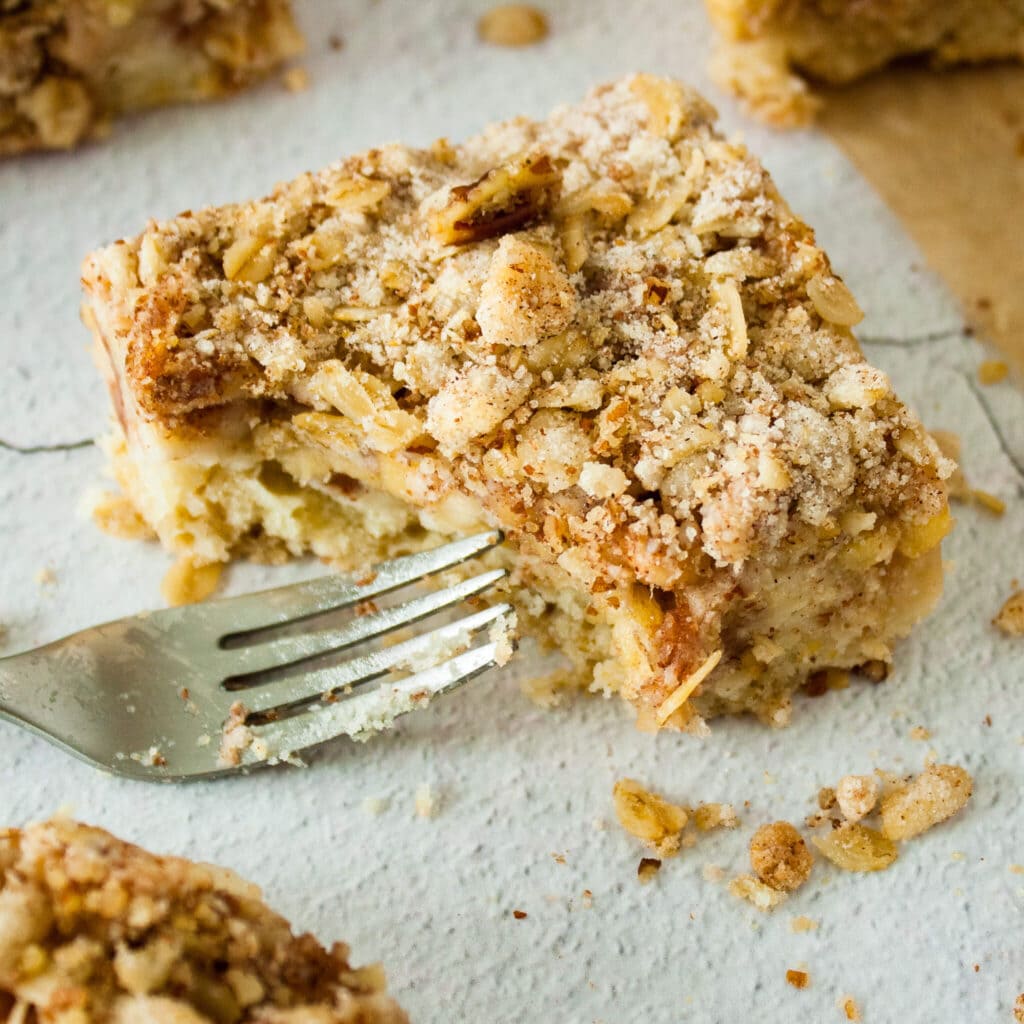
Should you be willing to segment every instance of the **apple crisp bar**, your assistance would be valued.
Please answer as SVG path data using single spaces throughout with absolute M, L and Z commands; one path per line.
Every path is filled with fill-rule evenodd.
M 720 85 L 741 98 L 750 110 L 768 122 L 788 126 L 808 123 L 819 103 L 807 81 L 842 84 L 871 73 L 900 58 L 923 57 L 936 67 L 1008 59 L 1024 59 L 1024 0 L 771 0 L 705 0 L 711 18 L 722 38 L 711 67 Z
M 442 139 L 426 150 L 386 145 L 280 186 L 265 200 L 182 214 L 89 256 L 84 266 L 85 315 L 110 384 L 117 422 L 110 453 L 120 486 L 167 547 L 199 565 L 244 555 L 277 558 L 311 552 L 342 566 L 359 565 L 483 527 L 501 527 L 520 624 L 573 659 L 578 683 L 632 700 L 644 726 L 701 730 L 706 716 L 749 711 L 776 725 L 787 721 L 791 694 L 815 670 L 889 660 L 892 643 L 931 609 L 941 591 L 940 541 L 950 525 L 943 478 L 952 470 L 916 417 L 898 401 L 885 374 L 867 364 L 849 328 L 862 316 L 851 294 L 752 154 L 716 133 L 714 111 L 699 95 L 672 80 L 640 75 L 601 88 L 542 122 L 512 119 L 457 147 Z
M 408 1018 L 386 993 L 384 974 L 379 964 L 352 969 L 343 943 L 324 949 L 311 934 L 295 936 L 287 922 L 263 903 L 257 888 L 226 869 L 153 854 L 96 828 L 59 818 L 24 828 L 0 830 L 0 1017 L 14 1024 L 44 1021 L 54 1024 L 229 1024 L 240 1021 L 263 1024 L 406 1024 Z
M 36 149 L 65 149 L 103 133 L 116 115 L 156 105 L 222 96 L 259 80 L 302 49 L 302 39 L 291 15 L 288 0 L 0 0 L 0 156 Z

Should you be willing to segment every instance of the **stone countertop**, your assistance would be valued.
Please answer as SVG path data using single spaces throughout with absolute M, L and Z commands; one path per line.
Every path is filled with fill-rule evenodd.
M 310 90 L 295 95 L 274 84 L 226 104 L 160 111 L 121 125 L 103 146 L 0 164 L 0 269 L 6 317 L 0 336 L 4 381 L 0 418 L 1 652 L 11 653 L 93 623 L 156 605 L 168 559 L 157 547 L 106 538 L 81 512 L 82 494 L 103 483 L 103 457 L 88 440 L 103 432 L 108 407 L 78 316 L 78 265 L 85 251 L 141 227 L 147 217 L 265 192 L 275 182 L 380 141 L 461 137 L 491 120 L 519 113 L 539 115 L 601 81 L 635 69 L 675 74 L 705 90 L 772 170 L 793 207 L 811 223 L 869 315 L 859 331 L 867 350 L 929 425 L 961 433 L 968 478 L 1008 503 L 1004 517 L 958 505 L 946 595 L 937 613 L 902 646 L 890 681 L 799 701 L 791 728 L 773 732 L 746 721 L 715 722 L 710 739 L 641 735 L 619 703 L 587 698 L 544 712 L 521 696 L 516 680 L 536 666 L 528 651 L 503 673 L 489 675 L 364 747 L 338 742 L 304 770 L 285 769 L 209 784 L 162 788 L 108 778 L 9 725 L 0 725 L 0 824 L 18 824 L 67 806 L 79 817 L 155 849 L 228 864 L 263 887 L 272 905 L 325 940 L 346 938 L 357 961 L 383 958 L 395 993 L 418 1022 L 696 1022 L 842 1020 L 839 997 L 854 996 L 866 1021 L 1012 1021 L 1012 1001 L 1024 987 L 1024 878 L 1010 867 L 1024 861 L 1024 726 L 1020 717 L 1024 646 L 995 632 L 989 622 L 1024 571 L 1024 398 L 1007 383 L 981 389 L 973 374 L 986 353 L 962 330 L 962 318 L 884 206 L 834 147 L 817 133 L 776 134 L 743 120 L 705 77 L 708 30 L 698 3 L 579 0 L 552 5 L 552 37 L 531 50 L 499 51 L 477 42 L 473 23 L 489 3 L 305 0 L 299 14 L 310 39 Z M 964 814 L 907 847 L 890 871 L 849 876 L 819 861 L 812 882 L 772 915 L 760 914 L 701 876 L 705 863 L 742 873 L 750 831 L 769 819 L 803 820 L 819 787 L 877 767 L 917 771 L 930 751 L 973 772 L 976 794 Z M 644 851 L 614 823 L 610 788 L 628 774 L 682 802 L 732 801 L 744 827 L 707 836 L 641 888 L 635 870 Z M 315 564 L 275 569 L 239 565 L 229 573 L 228 591 L 237 592 L 315 573 Z M 414 791 L 427 782 L 441 802 L 433 820 L 414 815 Z M 787 968 L 808 970 L 811 986 L 799 992 L 784 981 Z M 791 932 L 795 914 L 818 921 L 814 932 Z M 918 724 L 932 732 L 926 743 L 909 738 Z

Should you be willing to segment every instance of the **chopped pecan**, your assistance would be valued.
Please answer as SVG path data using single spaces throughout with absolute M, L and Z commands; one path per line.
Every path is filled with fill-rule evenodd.
M 493 169 L 471 184 L 453 187 L 445 206 L 431 214 L 429 222 L 431 233 L 445 244 L 461 245 L 504 234 L 518 229 L 540 217 L 557 199 L 561 183 L 561 175 L 547 155 L 542 153 L 520 158 Z

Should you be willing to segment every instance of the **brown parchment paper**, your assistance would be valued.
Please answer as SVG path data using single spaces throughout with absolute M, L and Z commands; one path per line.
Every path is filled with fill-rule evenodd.
M 935 73 L 922 68 L 893 68 L 853 86 L 828 93 L 820 125 L 847 154 L 900 217 L 932 266 L 961 300 L 967 322 L 1006 354 L 1019 373 L 1024 372 L 1024 67 L 1000 66 Z

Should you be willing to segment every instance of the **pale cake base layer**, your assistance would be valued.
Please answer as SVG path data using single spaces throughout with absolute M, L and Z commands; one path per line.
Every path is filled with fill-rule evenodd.
M 1018 0 L 863 0 L 857 3 L 811 0 L 781 4 L 772 0 L 705 0 L 710 14 L 723 39 L 711 65 L 718 83 L 742 99 L 753 114 L 781 126 L 807 124 L 820 102 L 808 86 L 814 82 L 841 84 L 863 77 L 901 58 L 923 58 L 936 67 L 1024 58 L 1024 2 Z
M 112 118 L 127 112 L 170 103 L 203 100 L 229 94 L 259 80 L 301 51 L 303 43 L 286 0 L 229 0 L 225 2 L 166 0 L 115 3 L 104 0 L 32 0 L 0 12 L 0 156 L 36 149 L 66 149 L 106 131 Z
M 241 444 L 180 448 L 148 427 L 130 451 L 119 432 L 108 444 L 117 482 L 166 547 L 200 563 L 243 557 L 275 562 L 311 553 L 342 569 L 362 569 L 370 563 L 442 543 L 445 539 L 496 524 L 468 499 L 440 508 L 418 508 L 353 477 L 355 453 L 300 446 L 281 425 L 261 424 Z M 734 585 L 750 596 L 732 606 L 719 627 L 720 661 L 689 702 L 679 724 L 701 732 L 703 719 L 730 713 L 753 713 L 767 724 L 784 725 L 789 721 L 792 695 L 815 671 L 891 661 L 891 645 L 931 611 L 943 590 L 940 548 L 909 559 L 878 539 L 835 560 L 821 559 L 820 537 L 808 535 L 793 542 L 806 550 L 780 570 L 752 566 Z M 515 604 L 523 633 L 565 653 L 571 664 L 565 683 L 637 701 L 656 668 L 653 652 L 663 646 L 666 615 L 645 587 L 595 596 L 582 593 L 565 571 L 541 556 L 504 547 L 486 558 L 511 570 L 508 598 Z M 640 704 L 638 724 L 654 728 L 660 725 L 650 707 Z M 813 595 L 816 616 L 807 616 L 808 595 Z

